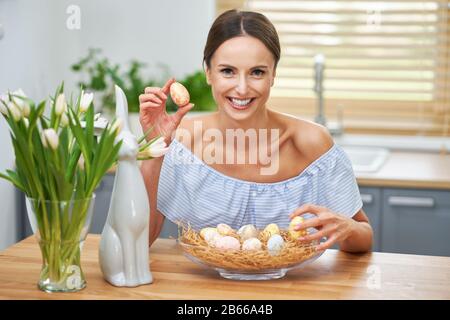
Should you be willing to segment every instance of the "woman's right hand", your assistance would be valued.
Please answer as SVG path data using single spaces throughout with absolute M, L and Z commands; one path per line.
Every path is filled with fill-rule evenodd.
M 162 88 L 156 87 L 149 87 L 145 88 L 145 93 L 139 96 L 140 108 L 140 122 L 144 135 L 150 128 L 154 127 L 145 139 L 148 141 L 157 136 L 164 136 L 165 141 L 168 145 L 172 141 L 174 133 L 186 113 L 193 108 L 194 105 L 190 103 L 178 109 L 176 113 L 169 115 L 166 111 L 166 103 L 170 90 L 171 84 L 175 82 L 175 78 L 170 78 Z

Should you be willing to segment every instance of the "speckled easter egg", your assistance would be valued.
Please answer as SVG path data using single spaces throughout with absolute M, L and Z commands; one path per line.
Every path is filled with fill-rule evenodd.
M 305 230 L 295 230 L 295 227 L 297 227 L 297 225 L 302 223 L 304 222 L 304 218 L 299 216 L 296 216 L 295 218 L 291 220 L 288 231 L 289 231 L 290 238 L 294 240 L 298 239 L 300 237 L 307 235 L 307 231 Z
M 284 241 L 282 237 L 278 234 L 273 234 L 269 239 L 267 243 L 267 249 L 270 255 L 273 256 L 279 255 L 284 246 Z
M 220 235 L 226 236 L 230 235 L 234 233 L 234 231 L 229 225 L 222 223 L 220 224 L 218 224 L 216 228 Z
M 242 245 L 242 250 L 250 251 L 261 250 L 262 246 L 262 244 L 260 240 L 256 238 L 250 238 L 246 240 L 245 240 Z
M 259 232 L 258 231 L 253 225 L 249 224 L 250 225 L 245 225 L 241 227 L 238 231 L 238 234 L 242 241 L 244 241 L 251 238 L 255 238 L 258 237 Z
M 215 247 L 222 250 L 239 250 L 240 248 L 240 242 L 236 238 L 229 236 L 223 236 L 225 237 L 218 238 L 215 242 Z
M 175 104 L 181 107 L 185 106 L 189 103 L 190 97 L 188 90 L 180 83 L 179 82 L 175 82 L 171 84 L 170 89 L 170 93 L 171 97 Z

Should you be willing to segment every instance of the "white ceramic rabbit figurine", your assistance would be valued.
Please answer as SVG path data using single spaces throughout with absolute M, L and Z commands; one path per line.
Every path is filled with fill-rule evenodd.
M 99 261 L 104 278 L 114 286 L 120 286 L 133 287 L 144 284 L 152 283 L 153 279 L 149 266 L 149 203 L 145 185 L 136 159 L 139 149 L 136 137 L 131 133 L 128 121 L 128 109 L 126 97 L 120 87 L 115 86 L 116 104 L 116 117 L 122 120 L 123 126 L 121 131 L 117 138 L 123 141 L 119 153 L 119 158 L 110 205 L 107 220 L 102 233 L 99 250 Z

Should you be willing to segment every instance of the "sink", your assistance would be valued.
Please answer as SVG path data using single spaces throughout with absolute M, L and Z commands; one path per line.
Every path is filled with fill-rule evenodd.
M 380 169 L 387 159 L 389 155 L 389 150 L 385 148 L 374 147 L 354 146 L 342 146 L 343 149 L 348 156 L 352 164 L 354 172 L 376 172 Z

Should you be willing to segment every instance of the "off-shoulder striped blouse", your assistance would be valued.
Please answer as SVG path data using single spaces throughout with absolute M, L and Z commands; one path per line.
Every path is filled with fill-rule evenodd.
M 279 182 L 269 183 L 261 183 L 242 180 L 225 175 L 209 166 L 194 154 L 180 142 L 175 139 L 171 143 L 169 151 L 164 158 L 159 180 L 157 200 L 157 208 L 164 216 L 173 222 L 189 223 L 196 230 L 221 223 L 225 223 L 236 229 L 247 224 L 252 224 L 261 229 L 270 223 L 276 223 L 282 228 L 287 228 L 289 224 L 289 215 L 297 208 L 304 204 L 309 203 L 326 207 L 336 213 L 349 217 L 355 215 L 362 207 L 362 202 L 355 176 L 350 161 L 341 147 L 335 144 L 326 152 L 313 162 L 297 176 Z

